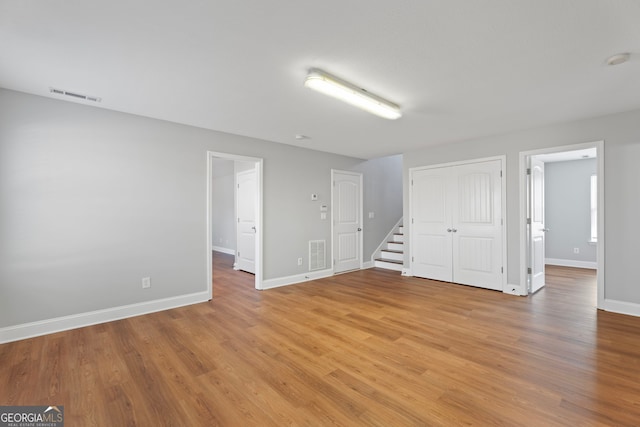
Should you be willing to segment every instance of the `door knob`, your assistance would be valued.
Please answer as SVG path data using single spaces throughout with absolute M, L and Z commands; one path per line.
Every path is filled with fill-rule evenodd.
M 255 226 L 252 226 L 251 228 L 255 233 L 257 231 Z
M 551 231 L 547 228 L 543 228 L 542 231 L 544 232 L 546 232 Z
M 450 227 L 449 229 L 448 227 L 447 232 L 452 232 L 453 231 Z
M 457 229 L 452 229 L 452 230 L 454 233 L 458 231 Z
M 357 228 L 358 233 L 359 232 L 362 231 L 362 228 L 358 227 L 360 228 Z

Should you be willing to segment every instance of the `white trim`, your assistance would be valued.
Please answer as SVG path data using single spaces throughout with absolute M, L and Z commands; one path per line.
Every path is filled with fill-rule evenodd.
M 211 188 L 213 179 L 213 167 L 212 163 L 214 158 L 220 158 L 234 161 L 253 162 L 255 163 L 256 176 L 258 195 L 256 218 L 256 225 L 257 229 L 256 236 L 255 285 L 255 289 L 262 289 L 263 275 L 263 159 L 226 153 L 207 151 L 207 155 L 206 210 L 206 250 L 207 288 L 211 299 L 213 292 L 213 275 L 211 258 L 211 254 L 213 250 L 213 245 L 211 241 L 212 219 L 212 192 Z
M 376 261 L 372 260 L 363 263 L 362 269 L 369 269 L 374 267 L 375 262 Z
M 208 301 L 211 299 L 208 291 L 126 305 L 117 307 L 99 310 L 17 325 L 8 327 L 0 328 L 0 344 L 68 330 L 122 319 L 170 309 Z
M 598 308 L 606 311 L 633 316 L 640 317 L 640 304 L 633 303 L 615 300 L 610 299 L 606 299 L 602 302 L 602 306 Z
M 527 270 L 528 266 L 527 247 L 527 197 L 526 178 L 527 160 L 529 156 L 579 150 L 590 148 L 596 148 L 598 197 L 598 230 L 597 261 L 597 307 L 604 310 L 605 292 L 605 246 L 604 207 L 604 183 L 605 179 L 604 160 L 604 140 L 591 142 L 519 152 L 519 212 L 520 222 L 519 227 L 520 249 L 520 285 L 528 290 L 527 281 L 528 277 Z
M 527 291 L 525 286 L 524 288 L 519 284 L 510 284 L 508 283 L 504 289 L 503 292 L 504 293 L 512 295 L 521 296 L 527 296 Z
M 597 262 L 565 259 L 545 258 L 545 264 L 559 266 L 571 267 L 578 268 L 593 269 L 597 269 L 598 265 Z
M 265 290 L 284 286 L 296 284 L 318 279 L 329 277 L 333 276 L 333 269 L 327 269 L 311 272 L 298 274 L 294 275 L 271 279 L 264 280 L 261 289 Z
M 503 293 L 507 286 L 508 268 L 507 245 L 507 193 L 506 189 L 507 171 L 507 159 L 506 155 L 498 155 L 489 157 L 437 164 L 409 168 L 409 180 L 408 184 L 409 188 L 409 214 L 412 215 L 413 211 L 413 187 L 411 183 L 413 179 L 413 174 L 420 170 L 424 170 L 478 163 L 500 160 L 502 173 L 501 180 L 501 197 L 502 233 L 502 277 L 501 282 Z M 402 276 L 413 276 L 412 272 L 412 268 L 414 253 L 413 241 L 412 236 L 413 230 L 409 227 L 409 234 L 405 241 L 405 248 L 408 238 L 409 246 L 409 267 L 402 269 Z M 404 223 L 404 226 L 411 225 L 409 220 L 409 224 Z
M 233 249 L 226 248 L 217 246 L 212 246 L 212 251 L 215 251 L 231 255 L 235 255 L 236 251 Z

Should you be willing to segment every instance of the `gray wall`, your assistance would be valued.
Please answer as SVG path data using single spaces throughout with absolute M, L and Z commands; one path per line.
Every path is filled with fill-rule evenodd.
M 214 247 L 226 249 L 232 251 L 236 251 L 235 191 L 234 188 L 235 177 L 234 172 L 234 161 L 222 159 L 213 159 L 212 201 L 212 243 Z
M 308 239 L 330 239 L 330 221 L 319 219 L 316 202 L 309 202 L 309 193 L 316 192 L 329 205 L 331 168 L 350 170 L 362 160 L 155 120 L 1 89 L 0 99 L 0 327 L 8 326 L 187 294 L 206 291 L 206 242 L 206 184 L 207 150 L 264 158 L 264 279 L 277 278 L 298 273 L 297 256 L 308 253 Z M 140 281 L 145 275 L 152 278 L 151 289 L 142 289 Z
M 507 230 L 508 284 L 520 284 L 519 197 L 519 152 L 524 151 L 604 140 L 604 177 L 605 191 L 605 216 L 606 250 L 604 288 L 605 298 L 624 302 L 640 304 L 640 294 L 635 267 L 640 256 L 640 250 L 636 243 L 640 238 L 640 229 L 637 225 L 637 216 L 640 211 L 640 199 L 637 195 L 637 188 L 640 178 L 640 110 L 566 123 L 502 135 L 431 147 L 404 154 L 403 180 L 404 184 L 404 206 L 405 218 L 409 218 L 409 188 L 408 184 L 409 168 L 506 154 L 507 218 Z M 409 265 L 406 253 L 405 265 Z
M 590 180 L 597 170 L 597 159 L 585 159 L 572 161 L 552 162 L 545 163 L 545 225 L 549 230 L 545 236 L 545 254 L 546 258 L 565 260 L 596 262 L 596 244 L 589 243 L 590 235 Z M 579 255 L 573 252 L 574 247 L 579 249 Z
M 363 205 L 364 239 L 363 258 L 365 262 L 370 260 L 377 248 L 398 221 L 403 216 L 402 205 L 402 155 L 396 155 L 370 160 L 362 163 L 351 170 L 363 173 Z M 367 218 L 369 211 L 374 213 L 374 219 Z

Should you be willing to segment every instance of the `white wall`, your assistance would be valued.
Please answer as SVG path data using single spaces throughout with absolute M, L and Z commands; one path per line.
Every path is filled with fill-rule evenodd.
M 191 294 L 203 295 L 207 288 L 207 241 L 211 239 L 206 230 L 207 151 L 264 158 L 264 279 L 277 278 L 297 274 L 297 256 L 308 253 L 308 239 L 330 239 L 330 221 L 319 219 L 316 202 L 309 202 L 309 193 L 318 193 L 324 202 L 329 202 L 331 168 L 350 169 L 361 160 L 146 118 L 2 89 L 0 96 L 0 336 L 3 328 L 66 316 Z M 151 276 L 152 288 L 141 289 L 141 277 Z
M 590 180 L 597 170 L 597 159 L 580 160 L 545 163 L 545 227 L 549 229 L 545 236 L 545 258 L 554 260 L 554 264 L 560 261 L 577 261 L 596 264 L 596 245 L 590 242 Z M 578 248 L 579 254 L 574 254 L 574 248 Z M 561 265 L 572 265 L 568 262 Z
M 605 193 L 605 221 L 606 247 L 604 289 L 606 299 L 632 305 L 640 305 L 640 287 L 636 286 L 637 274 L 635 267 L 640 256 L 640 249 L 637 244 L 640 239 L 640 229 L 637 225 L 637 217 L 640 210 L 640 199 L 637 195 L 637 185 L 640 181 L 640 110 L 550 126 L 502 135 L 431 147 L 404 154 L 404 165 L 403 172 L 405 221 L 409 216 L 409 188 L 408 184 L 409 168 L 506 154 L 507 216 L 507 230 L 508 284 L 520 284 L 519 197 L 519 152 L 524 151 L 604 140 L 604 175 Z M 408 252 L 405 256 L 405 266 L 409 266 Z M 634 306 L 639 314 L 640 307 Z M 408 219 L 404 226 L 410 226 Z

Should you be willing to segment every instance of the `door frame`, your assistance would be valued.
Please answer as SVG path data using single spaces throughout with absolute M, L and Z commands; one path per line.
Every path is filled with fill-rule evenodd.
M 502 201 L 501 206 L 502 228 L 502 237 L 501 241 L 502 247 L 502 265 L 503 269 L 502 278 L 502 292 L 507 292 L 508 263 L 507 250 L 507 193 L 506 188 L 507 166 L 507 159 L 506 155 L 494 156 L 474 159 L 429 165 L 420 166 L 409 168 L 409 242 L 413 242 L 413 229 L 411 226 L 411 219 L 413 212 L 413 185 L 412 187 L 413 174 L 417 171 L 421 170 L 439 168 L 492 161 L 497 160 L 501 160 L 501 169 L 502 173 L 501 186 L 501 195 Z M 414 249 L 411 243 L 409 245 L 409 271 L 403 271 L 403 275 L 408 276 L 413 276 L 413 265 Z
M 213 245 L 211 236 L 212 230 L 212 193 L 213 171 L 213 159 L 217 158 L 234 161 L 255 162 L 257 192 L 256 211 L 256 240 L 255 271 L 255 288 L 259 290 L 263 289 L 263 159 L 259 158 L 219 152 L 207 151 L 207 155 L 206 208 L 206 252 L 205 256 L 207 269 L 207 291 L 212 299 L 213 293 L 213 273 L 211 257 L 212 257 Z
M 359 194 L 360 216 L 359 221 L 361 230 L 358 240 L 360 258 L 359 269 L 362 270 L 364 265 L 363 246 L 363 237 L 364 233 L 363 220 L 363 212 L 364 208 L 363 203 L 363 174 L 359 172 L 341 170 L 337 169 L 331 169 L 331 245 L 331 270 L 334 275 L 335 273 L 335 266 L 334 262 L 335 258 L 334 248 L 335 240 L 334 229 L 335 207 L 334 200 L 335 174 L 338 173 L 356 176 L 359 176 L 359 185 L 360 189 Z
M 597 308 L 602 310 L 605 297 L 605 258 L 604 193 L 605 172 L 604 167 L 604 140 L 598 141 L 553 147 L 519 152 L 519 210 L 520 224 L 519 228 L 520 236 L 520 274 L 519 295 L 529 295 L 528 277 L 527 268 L 530 267 L 527 247 L 529 242 L 527 227 L 527 208 L 528 198 L 526 169 L 531 156 L 594 148 L 596 149 L 597 168 L 596 173 L 598 177 L 597 187 L 598 197 L 597 203 L 598 227 L 597 258 Z

